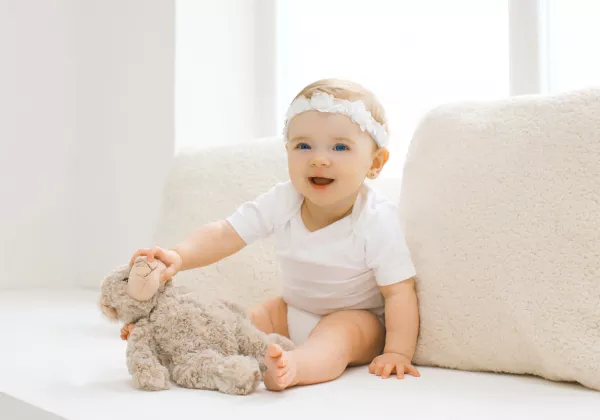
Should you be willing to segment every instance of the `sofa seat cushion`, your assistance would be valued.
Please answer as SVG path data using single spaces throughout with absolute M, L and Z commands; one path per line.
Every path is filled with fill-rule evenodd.
M 181 418 L 262 420 L 266 418 L 303 419 L 359 419 L 408 417 L 422 419 L 525 419 L 538 418 L 563 420 L 567 418 L 595 419 L 600 411 L 600 400 L 597 393 L 577 385 L 559 384 L 532 377 L 464 372 L 435 368 L 422 368 L 422 378 L 392 379 L 384 380 L 369 374 L 366 367 L 353 368 L 336 381 L 319 385 L 295 388 L 283 393 L 271 393 L 261 386 L 256 393 L 243 397 L 225 395 L 212 391 L 191 390 L 176 387 L 160 392 L 144 392 L 133 388 L 125 363 L 125 342 L 119 338 L 120 325 L 112 323 L 100 315 L 97 305 L 98 291 L 31 292 L 3 291 L 0 295 L 0 391 L 68 420 L 172 419 Z M 7 419 L 2 411 L 2 397 L 0 393 L 0 418 Z

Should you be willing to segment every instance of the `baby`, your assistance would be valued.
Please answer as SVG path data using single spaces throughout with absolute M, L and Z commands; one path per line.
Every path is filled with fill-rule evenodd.
M 291 103 L 285 123 L 284 138 L 287 152 L 290 181 L 278 184 L 252 201 L 244 203 L 226 219 L 201 226 L 174 249 L 152 248 L 137 250 L 130 261 L 144 254 L 150 261 L 156 258 L 168 266 L 161 280 L 165 281 L 180 271 L 206 266 L 234 254 L 258 239 L 274 234 L 277 255 L 283 274 L 283 296 L 267 301 L 250 311 L 251 320 L 262 332 L 282 334 L 296 343 L 297 349 L 286 353 L 276 344 L 270 345 L 266 359 L 267 371 L 264 380 L 266 388 L 277 392 L 296 385 L 316 384 L 336 379 L 350 366 L 369 364 L 370 373 L 386 378 L 392 375 L 403 378 L 405 373 L 421 376 L 412 364 L 419 328 L 419 315 L 414 282 L 415 270 L 401 227 L 398 210 L 394 204 L 381 197 L 363 181 L 367 178 L 374 179 L 379 175 L 389 157 L 385 111 L 372 92 L 353 82 L 329 79 L 315 82 L 303 89 Z M 126 339 L 132 325 L 123 328 L 122 335 Z

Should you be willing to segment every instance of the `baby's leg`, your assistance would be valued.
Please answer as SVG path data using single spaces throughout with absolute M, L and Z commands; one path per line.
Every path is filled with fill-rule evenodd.
M 271 390 L 279 391 L 292 386 L 314 384 L 330 381 L 339 377 L 349 365 L 361 365 L 370 363 L 382 350 L 385 342 L 385 330 L 379 320 L 371 312 L 360 310 L 349 310 L 333 313 L 322 318 L 305 343 L 296 349 L 288 352 L 284 351 L 277 344 L 269 344 L 266 362 L 267 370 L 264 380 L 265 386 Z
M 285 337 L 289 338 L 288 324 L 287 319 L 287 304 L 280 296 L 266 301 L 258 305 L 251 310 L 249 314 L 252 323 L 261 331 L 267 334 L 277 333 Z

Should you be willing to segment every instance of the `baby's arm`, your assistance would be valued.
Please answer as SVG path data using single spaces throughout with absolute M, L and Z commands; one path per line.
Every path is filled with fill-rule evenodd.
M 374 359 L 370 367 L 370 372 L 383 377 L 389 377 L 395 370 L 397 377 L 402 378 L 406 372 L 416 376 L 420 376 L 419 372 L 412 364 L 412 359 L 415 353 L 419 327 L 419 316 L 417 299 L 413 277 L 405 281 L 380 287 L 385 300 L 386 338 L 383 354 Z
M 172 249 L 181 256 L 182 264 L 180 270 L 187 270 L 206 266 L 219 261 L 241 250 L 246 244 L 230 223 L 225 220 L 221 220 L 213 223 L 205 224 L 193 232 L 182 242 Z
M 259 238 L 269 236 L 272 232 L 278 212 L 285 212 L 294 205 L 295 192 L 290 183 L 282 183 L 275 186 L 255 199 L 244 203 L 231 215 L 223 220 L 202 226 L 190 235 L 185 241 L 178 245 L 173 249 L 181 256 L 182 262 L 181 270 L 203 267 L 219 261 L 239 251 Z
M 129 262 L 132 268 L 138 256 L 146 256 L 150 263 L 156 258 L 161 261 L 167 267 L 160 277 L 160 281 L 166 281 L 170 279 L 179 271 L 207 266 L 235 253 L 242 249 L 246 243 L 227 220 L 220 221 L 206 224 L 194 231 L 182 242 L 173 248 L 167 250 L 157 246 L 150 248 L 143 248 L 136 251 Z
M 386 335 L 384 353 L 373 360 L 369 370 L 379 376 L 388 377 L 395 371 L 398 378 L 403 378 L 405 373 L 409 373 L 415 376 L 420 376 L 419 371 L 412 366 L 412 359 L 416 350 L 419 327 L 419 315 L 415 282 L 416 270 L 414 266 L 401 223 L 397 207 L 393 205 L 382 204 L 378 209 L 377 216 L 370 219 L 371 224 L 368 231 L 366 252 L 368 265 L 373 268 L 376 279 L 385 301 Z
M 287 211 L 295 206 L 295 199 L 298 195 L 289 182 L 279 184 L 255 199 L 242 204 L 235 212 L 226 219 L 202 225 L 188 236 L 185 240 L 169 250 L 158 247 L 140 249 L 134 253 L 130 261 L 131 268 L 139 256 L 146 256 L 151 263 L 156 257 L 167 267 L 162 274 L 160 280 L 167 281 L 180 271 L 203 267 L 217 262 L 237 252 L 259 238 L 269 236 L 273 231 L 275 221 L 278 211 Z M 126 339 L 128 331 L 122 331 Z
M 384 353 L 394 353 L 404 355 L 408 360 L 412 360 L 416 347 L 419 325 L 419 317 L 417 299 L 414 284 L 414 278 L 408 280 L 387 286 L 381 286 L 381 290 L 385 299 L 386 337 Z

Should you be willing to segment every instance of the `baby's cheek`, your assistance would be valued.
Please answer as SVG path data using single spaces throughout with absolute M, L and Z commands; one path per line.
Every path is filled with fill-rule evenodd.
M 370 168 L 371 167 L 364 168 L 364 164 L 355 161 L 343 166 L 342 170 L 340 172 L 343 177 L 347 179 L 352 179 L 353 181 L 360 182 L 364 179 L 364 177 Z

